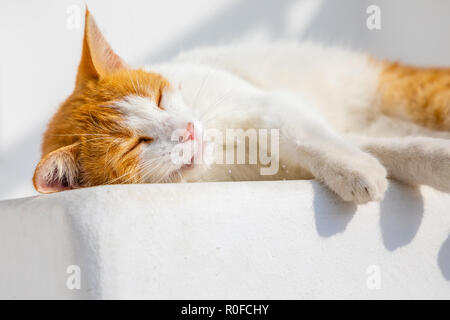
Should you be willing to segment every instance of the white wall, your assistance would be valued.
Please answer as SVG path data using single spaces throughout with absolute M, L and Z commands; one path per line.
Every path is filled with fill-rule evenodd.
M 400 0 L 393 1 L 385 0 L 249 0 L 245 1 L 231 0 L 162 0 L 146 1 L 133 0 L 123 1 L 97 0 L 87 2 L 92 13 L 114 48 L 129 62 L 136 64 L 165 59 L 181 50 L 204 44 L 234 41 L 311 38 L 327 42 L 345 43 L 356 48 L 367 50 L 377 56 L 428 65 L 450 65 L 450 42 L 446 39 L 450 24 L 450 0 Z M 72 90 L 81 48 L 82 27 L 73 29 L 67 27 L 68 9 L 75 5 L 82 10 L 84 1 L 54 0 L 26 1 L 2 0 L 0 4 L 0 199 L 27 196 L 35 193 L 31 184 L 32 171 L 40 156 L 40 141 L 47 122 L 57 107 Z M 381 30 L 371 31 L 366 28 L 366 9 L 369 4 L 378 4 L 381 9 Z
M 450 205 L 450 194 L 441 193 L 428 187 L 414 188 L 390 182 L 384 201 L 358 205 L 343 202 L 326 187 L 315 181 L 268 181 L 264 182 L 245 182 L 112 186 L 78 190 L 41 197 L 0 202 L 0 299 L 301 299 L 450 299 L 450 215 L 446 214 Z M 80 290 L 68 290 L 67 281 L 79 274 Z M 79 272 L 66 273 L 69 266 L 79 266 Z

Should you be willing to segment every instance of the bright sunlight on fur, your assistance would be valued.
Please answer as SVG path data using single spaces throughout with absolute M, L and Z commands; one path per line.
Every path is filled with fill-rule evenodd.
M 450 70 L 422 68 L 382 61 L 363 53 L 314 43 L 226 46 L 203 48 L 181 53 L 178 57 L 166 63 L 138 68 L 131 67 L 115 53 L 103 36 L 90 13 L 86 10 L 82 55 L 73 93 L 62 104 L 49 123 L 42 145 L 42 158 L 36 168 L 33 181 L 38 192 L 46 193 L 107 184 L 300 179 L 318 179 L 346 201 L 361 203 L 381 200 L 386 190 L 388 177 L 412 184 L 425 184 L 450 193 Z

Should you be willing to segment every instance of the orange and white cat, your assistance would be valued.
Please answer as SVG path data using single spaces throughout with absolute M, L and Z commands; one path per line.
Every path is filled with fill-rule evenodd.
M 389 177 L 411 184 L 425 184 L 450 193 L 450 70 L 411 67 L 396 63 L 382 62 L 362 53 L 310 43 L 288 44 L 225 46 L 199 49 L 184 53 L 169 62 L 137 69 L 129 66 L 114 52 L 103 37 L 90 13 L 86 11 L 85 29 L 82 53 L 74 91 L 60 107 L 50 122 L 42 146 L 42 158 L 37 166 L 33 180 L 36 190 L 45 193 L 106 184 L 193 181 L 296 179 L 317 178 L 346 201 L 361 203 L 382 199 Z M 209 127 L 222 131 L 230 128 L 249 129 L 279 129 L 279 165 L 273 175 L 261 175 L 261 164 L 216 164 L 176 163 L 170 159 L 175 145 L 191 144 L 195 146 L 189 158 L 192 162 L 197 151 L 205 147 L 200 138 Z M 180 139 L 173 140 L 173 132 L 181 130 Z

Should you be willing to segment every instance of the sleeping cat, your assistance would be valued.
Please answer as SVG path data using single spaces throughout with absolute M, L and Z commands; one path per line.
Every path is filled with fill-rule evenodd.
M 244 180 L 319 179 L 344 200 L 359 203 L 381 200 L 386 189 L 388 177 L 412 184 L 426 184 L 447 193 L 450 189 L 450 70 L 412 67 L 378 60 L 367 55 L 335 47 L 327 47 L 311 43 L 297 44 L 275 44 L 263 46 L 227 46 L 199 49 L 181 54 L 170 62 L 138 69 L 128 66 L 111 48 L 102 35 L 91 14 L 86 10 L 82 55 L 74 91 L 60 107 L 50 122 L 43 141 L 42 158 L 36 168 L 33 180 L 36 189 L 43 193 L 107 184 Z M 245 146 L 244 158 L 251 158 L 246 140 L 256 137 L 252 133 L 263 133 L 259 146 L 260 154 L 271 155 L 271 160 L 276 161 L 270 174 L 261 174 L 268 164 L 261 161 L 240 163 L 197 162 L 198 155 L 208 148 L 217 160 L 217 154 Z M 202 138 L 211 129 L 224 134 L 230 129 L 240 130 L 247 135 L 232 144 Z M 173 150 L 180 146 L 190 146 L 182 151 L 184 162 L 174 161 Z

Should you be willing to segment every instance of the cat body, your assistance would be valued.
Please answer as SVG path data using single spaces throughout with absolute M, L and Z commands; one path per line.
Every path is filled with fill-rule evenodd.
M 259 166 L 220 165 L 198 166 L 184 175 L 184 181 L 270 180 L 312 178 L 311 173 L 297 161 L 298 156 L 294 155 L 289 151 L 296 148 L 295 139 L 311 140 L 312 135 L 320 139 L 316 131 L 326 132 L 333 137 L 329 123 L 333 122 L 336 129 L 351 132 L 353 127 L 362 124 L 357 118 L 365 118 L 371 111 L 370 103 L 376 89 L 377 71 L 375 66 L 371 65 L 366 58 L 339 48 L 326 48 L 313 44 L 298 45 L 284 44 L 275 44 L 268 46 L 229 46 L 198 49 L 181 55 L 168 63 L 146 67 L 146 71 L 159 73 L 172 84 L 178 87 L 183 99 L 198 119 L 198 127 L 225 130 L 231 128 L 246 130 L 254 128 L 281 128 L 280 163 L 278 173 L 271 175 L 261 175 Z M 360 67 L 367 75 L 366 87 L 356 84 L 360 82 L 351 70 L 343 68 L 337 78 L 347 82 L 354 81 L 352 86 L 345 85 L 343 90 L 332 91 L 333 84 L 329 83 L 329 88 L 324 88 L 327 75 L 320 79 L 316 78 L 327 66 L 313 66 L 309 63 L 319 51 L 325 55 L 339 53 L 341 60 L 336 62 L 336 67 L 347 65 L 357 66 L 359 62 L 355 58 L 360 59 Z M 299 57 L 299 61 L 293 59 L 290 64 L 285 66 L 285 70 L 280 70 L 280 63 L 290 56 Z M 351 104 L 348 97 L 356 97 L 360 102 Z M 294 132 L 297 127 L 303 128 L 302 133 Z M 312 79 L 316 84 L 308 83 L 308 79 Z M 330 96 L 324 97 L 324 92 L 329 92 Z M 328 140 L 320 142 L 326 144 Z M 351 122 L 348 117 L 354 118 Z
M 420 69 L 377 60 L 364 54 L 337 47 L 328 47 L 312 43 L 226 46 L 198 49 L 184 53 L 167 63 L 148 66 L 140 70 L 131 68 L 113 52 L 99 31 L 91 15 L 87 11 L 83 52 L 74 92 L 60 108 L 52 120 L 44 138 L 43 158 L 37 167 L 34 178 L 35 188 L 44 193 L 94 185 L 117 183 L 134 183 L 294 179 L 317 178 L 345 200 L 360 203 L 382 199 L 387 186 L 387 176 L 412 184 L 427 184 L 446 192 L 450 192 L 450 103 L 450 71 L 443 69 Z M 256 156 L 269 160 L 252 162 L 251 139 L 259 138 Z M 183 149 L 184 162 L 174 161 L 173 150 L 180 146 L 190 146 Z M 246 150 L 239 164 L 233 154 L 239 150 Z M 205 134 L 212 131 L 222 139 L 207 140 Z M 225 163 L 216 160 L 226 158 L 231 150 L 233 161 Z M 242 134 L 227 141 L 229 130 Z

